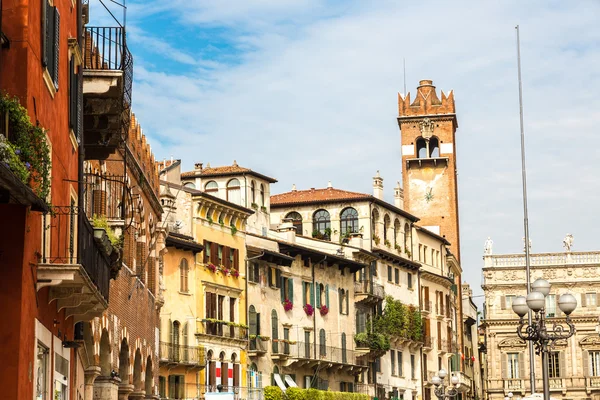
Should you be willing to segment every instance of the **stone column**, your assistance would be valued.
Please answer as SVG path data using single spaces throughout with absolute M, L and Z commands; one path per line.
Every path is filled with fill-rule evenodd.
M 130 393 L 128 399 L 131 400 L 143 400 L 146 398 L 145 391 L 143 390 L 136 390 Z
M 101 372 L 101 368 L 97 366 L 90 366 L 85 370 L 84 377 L 84 382 L 85 386 L 84 391 L 84 400 L 94 400 L 94 382 Z
M 93 389 L 93 400 L 118 400 L 118 391 L 120 380 L 119 378 L 113 378 L 105 376 L 97 376 L 94 382 Z
M 129 394 L 133 392 L 134 388 L 134 386 L 130 384 L 120 384 L 118 387 L 118 400 L 128 400 L 129 398 Z

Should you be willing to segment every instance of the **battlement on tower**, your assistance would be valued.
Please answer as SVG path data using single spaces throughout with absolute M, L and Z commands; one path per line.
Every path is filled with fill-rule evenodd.
M 448 96 L 441 90 L 441 101 L 436 93 L 436 89 L 431 80 L 421 80 L 417 89 L 417 95 L 411 104 L 410 92 L 404 97 L 398 92 L 398 113 L 399 117 L 412 117 L 428 115 L 447 114 L 455 114 L 455 104 L 453 91 L 448 92 Z
M 138 164 L 153 190 L 158 194 L 159 186 L 159 181 L 158 172 L 155 166 L 155 159 L 150 146 L 135 115 L 132 113 L 127 143 Z

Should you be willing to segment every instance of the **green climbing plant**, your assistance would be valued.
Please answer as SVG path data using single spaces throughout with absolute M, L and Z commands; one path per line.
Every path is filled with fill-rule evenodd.
M 50 189 L 50 174 L 51 164 L 50 149 L 46 137 L 46 131 L 41 127 L 32 124 L 26 109 L 20 103 L 18 98 L 2 95 L 0 99 L 0 113 L 7 113 L 9 129 L 11 136 L 10 144 L 4 137 L 0 143 L 0 161 L 6 164 L 21 181 L 31 187 L 37 196 L 45 200 L 48 196 Z

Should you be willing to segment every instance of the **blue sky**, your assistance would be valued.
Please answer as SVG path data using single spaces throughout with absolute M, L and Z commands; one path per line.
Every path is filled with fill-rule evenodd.
M 483 241 L 491 235 L 495 253 L 521 252 L 523 235 L 518 95 L 514 25 L 521 25 L 522 62 L 531 234 L 534 252 L 560 251 L 562 239 L 568 232 L 575 236 L 573 251 L 599 249 L 596 233 L 600 225 L 599 198 L 600 151 L 597 142 L 600 119 L 600 30 L 597 26 L 600 4 L 595 0 L 573 2 L 555 1 L 370 1 L 268 0 L 198 0 L 128 1 L 128 41 L 135 58 L 134 109 L 158 159 L 173 157 L 183 159 L 184 169 L 191 169 L 196 161 L 220 166 L 234 162 L 279 179 L 272 193 L 288 191 L 294 183 L 300 188 L 325 187 L 330 179 L 335 187 L 354 191 L 371 192 L 374 173 L 379 169 L 384 179 L 386 199 L 392 200 L 394 183 L 401 180 L 400 135 L 397 125 L 397 92 L 403 92 L 402 61 L 406 59 L 406 89 L 414 95 L 419 79 L 432 79 L 439 90 L 454 90 L 459 123 L 457 143 L 463 277 L 480 293 Z M 100 14 L 93 8 L 92 19 L 102 21 Z

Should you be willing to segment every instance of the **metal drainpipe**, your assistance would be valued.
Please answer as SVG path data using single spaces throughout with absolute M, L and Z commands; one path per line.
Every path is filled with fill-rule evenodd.
M 417 285 L 418 291 L 419 305 L 423 304 L 422 303 L 421 284 L 421 270 L 419 269 L 417 276 Z M 424 371 L 424 374 L 422 374 L 421 385 L 422 398 L 424 398 L 424 383 L 427 378 L 427 371 Z M 419 362 L 421 367 L 420 370 L 423 371 L 423 346 L 421 346 L 419 354 L 420 358 Z

